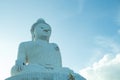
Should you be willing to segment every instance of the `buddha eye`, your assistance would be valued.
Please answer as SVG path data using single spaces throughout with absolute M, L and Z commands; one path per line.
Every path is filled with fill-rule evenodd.
M 40 28 L 43 29 L 43 27 Z

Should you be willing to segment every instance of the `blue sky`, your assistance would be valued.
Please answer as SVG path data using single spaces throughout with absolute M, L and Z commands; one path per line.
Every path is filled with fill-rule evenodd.
M 10 68 L 14 65 L 14 61 L 16 60 L 17 53 L 17 49 L 20 42 L 27 41 L 31 40 L 30 29 L 32 24 L 39 18 L 44 18 L 48 24 L 50 24 L 52 28 L 51 42 L 54 42 L 58 44 L 60 48 L 62 56 L 63 65 L 72 69 L 76 72 L 90 65 L 101 58 L 107 53 L 114 54 L 118 54 L 111 50 L 110 51 L 111 48 L 109 44 L 112 44 L 114 41 L 117 46 L 119 46 L 120 42 L 120 11 L 120 0 L 6 0 L 2 1 L 0 1 L 0 29 L 1 35 L 0 33 L 1 38 L 0 45 L 1 50 L 0 51 L 1 57 L 1 61 L 0 63 L 3 64 L 1 70 L 0 74 L 4 71 L 3 76 L 1 79 L 6 77 L 8 76 L 10 72 Z

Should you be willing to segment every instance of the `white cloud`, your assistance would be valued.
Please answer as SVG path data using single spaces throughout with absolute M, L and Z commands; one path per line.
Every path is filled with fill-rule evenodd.
M 90 66 L 81 70 L 80 69 L 80 74 L 88 80 L 120 80 L 120 47 L 118 43 L 113 39 L 102 37 L 97 37 L 96 42 L 98 45 L 99 46 L 98 49 L 99 53 L 104 55 L 103 58 L 102 58 L 97 62 L 93 62 L 95 63 L 91 65 L 93 66 Z M 99 47 L 102 47 L 100 49 L 99 51 Z M 96 57 L 95 55 L 94 57 Z
M 89 61 L 89 65 L 90 65 L 99 60 L 106 54 L 112 54 L 117 55 L 115 54 L 120 53 L 120 45 L 118 41 L 116 41 L 116 38 L 115 40 L 113 36 L 112 38 L 108 37 L 99 36 L 97 37 L 96 37 L 94 42 L 95 42 L 96 45 L 95 46 L 93 50 L 91 51 L 93 51 L 93 55 Z
M 105 55 L 101 60 L 95 63 L 90 67 L 88 67 L 84 69 L 80 70 L 80 74 L 84 76 L 87 80 L 120 80 L 120 54 L 117 54 L 117 55 L 113 57 L 113 55 L 112 55 L 108 54 L 110 55 Z

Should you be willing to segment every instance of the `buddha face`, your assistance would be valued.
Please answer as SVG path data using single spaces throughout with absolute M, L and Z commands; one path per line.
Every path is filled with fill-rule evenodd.
M 40 38 L 48 38 L 48 40 L 51 34 L 51 27 L 50 26 L 46 24 L 41 23 L 37 25 L 36 26 L 34 30 L 34 33 L 35 37 Z

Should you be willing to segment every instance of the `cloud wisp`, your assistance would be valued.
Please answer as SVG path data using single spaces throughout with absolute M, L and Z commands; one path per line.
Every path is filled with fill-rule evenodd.
M 104 50 L 104 53 L 114 53 L 115 54 L 120 52 L 120 46 L 114 39 L 110 38 L 101 37 L 97 37 L 96 40 L 96 44 Z

